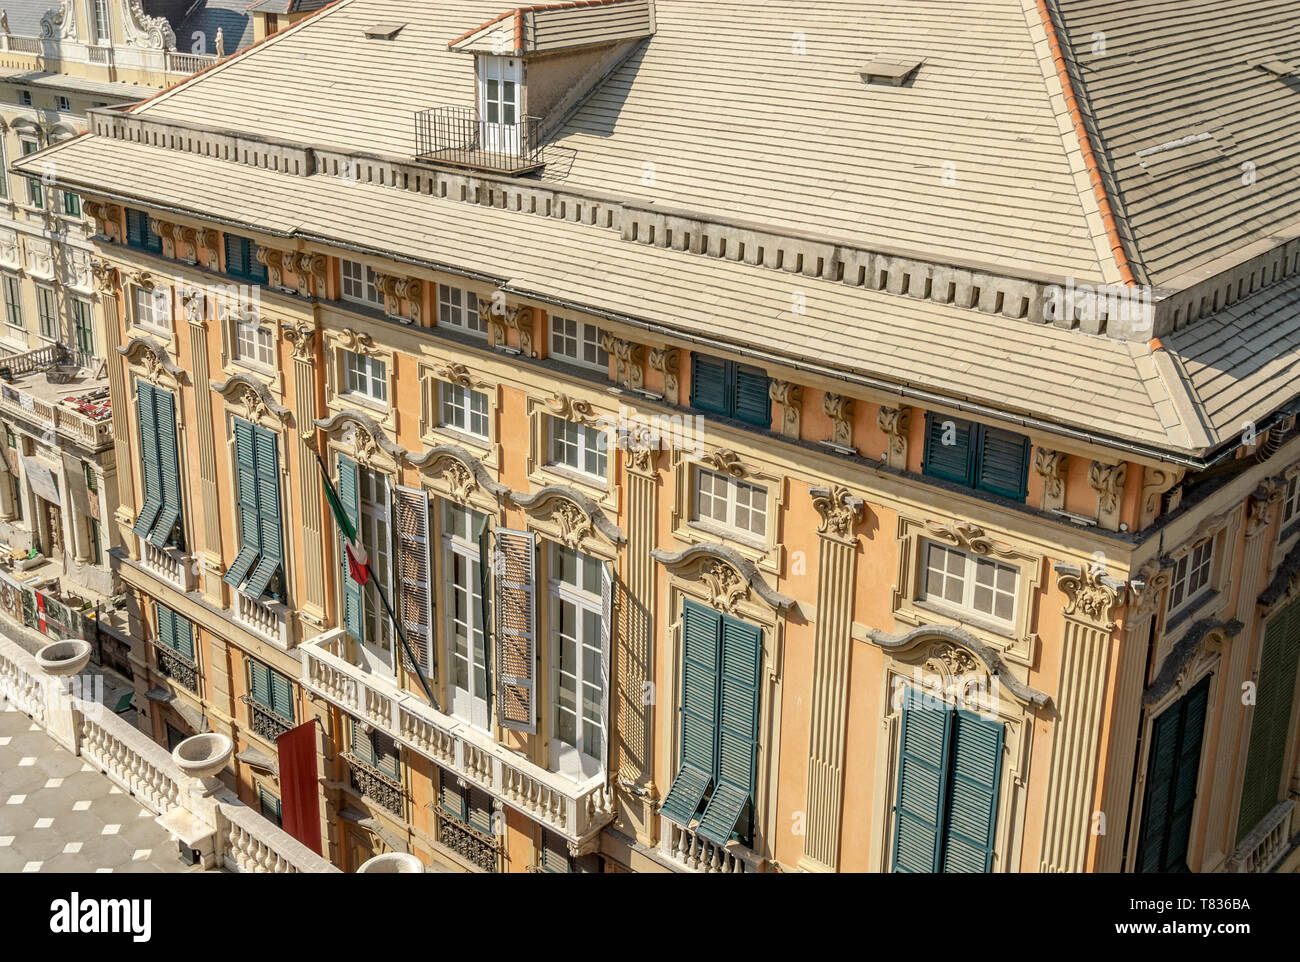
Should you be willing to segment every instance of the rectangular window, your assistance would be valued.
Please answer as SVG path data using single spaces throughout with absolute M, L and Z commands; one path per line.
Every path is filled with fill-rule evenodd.
M 1207 676 L 1189 693 L 1155 719 L 1152 729 L 1136 865 L 1136 871 L 1162 873 L 1187 871 L 1188 846 L 1197 792 L 1204 725 L 1206 718 L 1210 680 Z
M 481 439 L 487 439 L 489 434 L 488 409 L 488 396 L 484 393 L 474 391 L 465 386 L 439 381 L 438 388 L 440 399 L 440 426 L 457 430 Z
M 341 275 L 341 292 L 343 300 L 384 309 L 384 297 L 375 286 L 375 273 L 373 269 L 356 261 L 340 259 Z
M 6 323 L 10 326 L 22 329 L 24 325 L 21 302 L 21 290 L 18 278 L 5 272 L 3 279 Z
M 80 196 L 75 192 L 64 190 L 62 194 L 64 214 L 74 217 L 81 217 L 82 213 Z
M 484 626 L 487 620 L 485 600 L 485 581 L 491 566 L 487 559 L 487 520 L 485 516 L 448 501 L 442 501 L 442 520 L 444 628 L 451 714 L 485 730 L 489 724 L 489 684 Z
M 1297 671 L 1300 666 L 1300 601 L 1294 601 L 1267 622 L 1261 654 L 1254 708 L 1251 714 L 1248 751 L 1238 818 L 1237 841 L 1244 839 L 1282 801 L 1288 797 L 1289 769 L 1287 764 Z
M 455 775 L 439 767 L 437 783 L 439 808 L 443 814 L 462 824 L 468 825 L 489 836 L 494 835 L 492 816 L 493 809 L 491 796 L 479 788 L 471 786 L 464 787 L 459 784 Z
M 278 439 L 274 432 L 237 418 L 233 422 L 240 538 L 238 554 L 222 580 L 256 600 L 268 595 L 274 600 L 282 601 L 284 597 L 282 519 L 279 482 Z
M 351 719 L 351 750 L 353 755 L 363 763 L 395 780 L 400 778 L 400 763 L 398 747 L 392 738 L 385 733 L 376 729 L 366 732 L 361 729 L 356 720 Z
M 127 242 L 128 246 L 158 253 L 162 252 L 162 237 L 153 229 L 150 216 L 143 211 L 126 208 Z
M 109 0 L 93 0 L 92 8 L 93 24 L 93 39 L 96 44 L 103 45 L 111 45 L 110 20 L 108 8 Z
M 56 107 L 59 112 L 70 112 L 71 108 L 69 99 L 66 96 L 60 95 L 56 97 Z
M 35 177 L 26 177 L 27 184 L 28 202 L 32 207 L 44 209 L 44 192 L 43 185 L 40 179 Z M 35 141 L 27 140 L 21 140 L 21 146 L 24 156 L 37 152 L 38 146 Z
M 249 658 L 248 663 L 248 680 L 250 700 L 291 725 L 295 722 L 296 714 L 294 701 L 293 684 L 289 677 L 273 670 L 262 662 Z
M 139 286 L 132 286 L 135 324 L 157 330 L 170 331 L 172 316 L 171 292 L 169 287 L 160 284 L 150 290 Z
M 53 289 L 40 285 L 35 286 L 40 334 L 44 337 L 52 339 L 59 338 L 59 328 L 55 294 Z
M 700 354 L 692 354 L 691 407 L 765 428 L 771 425 L 770 381 L 765 372 L 760 369 Z
M 1208 538 L 1195 546 L 1191 551 L 1180 558 L 1175 567 L 1170 589 L 1168 612 L 1172 615 L 1195 601 L 1210 583 L 1212 572 L 1214 549 L 1214 538 Z
M 33 106 L 33 98 L 31 92 L 27 90 L 19 90 L 19 101 L 22 106 Z
M 599 426 L 582 424 L 550 417 L 550 450 L 548 463 L 572 469 L 586 475 L 605 481 L 607 468 L 607 432 Z
M 81 298 L 73 298 L 72 302 L 74 335 L 78 352 L 85 358 L 93 358 L 96 354 L 96 348 L 91 303 Z
M 744 845 L 753 844 L 754 800 L 757 783 L 757 752 L 760 697 L 759 683 L 762 654 L 762 629 L 687 600 L 682 613 L 681 737 L 678 768 L 660 811 L 683 827 L 699 816 L 697 834 L 719 846 L 737 838 Z
M 564 837 L 548 829 L 542 829 L 542 842 L 538 856 L 538 869 L 544 873 L 559 874 L 567 874 L 574 872 L 574 861 L 571 857 L 568 848 L 568 844 Z
M 1023 502 L 1026 498 L 1030 447 L 1029 439 L 1020 435 L 968 421 L 927 413 L 927 426 L 923 468 L 925 475 Z
M 551 545 L 551 589 L 552 733 L 561 744 L 556 767 L 572 774 L 593 775 L 604 767 L 608 673 L 608 611 L 611 600 L 611 585 L 607 568 L 601 561 L 556 544 Z
M 343 350 L 344 378 L 344 393 L 360 395 L 382 403 L 387 403 L 386 365 L 384 361 L 369 356 Z
M 551 319 L 551 356 L 571 361 L 582 366 L 605 372 L 610 368 L 608 354 L 600 344 L 604 333 L 598 326 L 553 315 Z
M 1300 513 L 1300 474 L 1296 474 L 1289 479 L 1286 486 L 1283 508 L 1283 527 L 1288 526 Z
M 184 545 L 176 424 L 175 397 L 171 393 L 157 389 L 141 380 L 137 381 L 138 427 L 145 499 L 133 529 L 134 533 L 156 547 Z
M 438 324 L 459 328 L 474 334 L 487 336 L 487 321 L 479 315 L 477 296 L 471 291 L 440 284 L 438 288 Z
M 262 816 L 278 827 L 282 826 L 282 801 L 264 786 L 259 786 L 258 790 L 259 796 L 259 809 Z
M 258 320 L 237 320 L 235 324 L 235 357 L 237 361 L 266 368 L 275 368 L 274 333 L 269 327 L 264 327 Z
M 194 636 L 193 622 L 160 604 L 156 604 L 157 635 L 155 642 L 180 655 L 191 663 L 195 661 Z
M 894 827 L 893 871 L 911 873 L 978 873 L 991 871 L 1000 781 L 1004 725 L 967 711 L 954 709 L 908 686 L 903 690 Z
M 225 249 L 225 274 L 259 283 L 266 283 L 268 275 L 266 266 L 257 260 L 257 253 L 261 248 L 251 239 L 227 233 L 224 235 Z
M 103 550 L 99 522 L 89 516 L 86 520 L 89 540 L 90 559 L 92 564 L 98 566 L 103 565 Z
M 767 489 L 702 468 L 696 468 L 693 510 L 693 520 L 719 525 L 764 538 L 767 534 Z
M 1014 623 L 1019 572 L 1017 568 L 968 552 L 922 539 L 923 563 L 919 600 L 978 614 L 1007 625 Z

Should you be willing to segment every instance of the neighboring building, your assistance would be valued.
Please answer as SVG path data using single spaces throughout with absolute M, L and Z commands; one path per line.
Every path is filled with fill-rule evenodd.
M 170 21 L 157 16 L 156 4 L 102 0 L 70 0 L 60 3 L 7 0 L 0 28 L 0 202 L 0 379 L 0 420 L 5 436 L 4 460 L 0 461 L 0 541 L 9 548 L 0 564 L 0 610 L 51 634 L 84 634 L 81 614 L 99 613 L 107 661 L 128 672 L 126 639 L 118 633 L 113 602 L 122 590 L 108 549 L 121 542 L 109 521 L 116 507 L 116 478 L 102 320 L 95 302 L 91 246 L 78 193 L 56 188 L 48 169 L 32 177 L 11 176 L 7 161 L 84 133 L 88 109 L 132 104 L 216 61 L 211 53 L 190 53 L 190 45 L 202 50 L 203 31 L 223 26 L 234 44 L 251 42 L 254 17 L 218 10 L 214 3 L 184 3 L 184 17 L 173 20 L 191 42 L 179 51 Z M 38 557 L 16 562 L 14 556 L 35 551 Z
M 55 189 L 80 192 L 93 219 L 121 486 L 115 520 L 142 695 L 157 690 L 147 727 L 163 743 L 206 725 L 235 738 L 240 796 L 273 809 L 282 797 L 275 737 L 318 718 L 322 845 L 345 870 L 388 848 L 474 871 L 1262 871 L 1295 864 L 1300 540 L 1299 197 L 1286 175 L 1300 156 L 1294 81 L 1300 24 L 1256 15 L 1267 3 L 1232 0 L 1208 31 L 1195 13 L 1141 17 L 1155 2 L 914 2 L 885 19 L 879 3 L 669 0 L 501 8 L 491 1 L 354 0 L 325 8 L 221 66 L 128 111 L 92 110 L 92 134 L 10 163 L 23 177 L 51 164 Z M 373 586 L 353 581 L 315 462 L 319 452 L 413 648 L 404 655 Z

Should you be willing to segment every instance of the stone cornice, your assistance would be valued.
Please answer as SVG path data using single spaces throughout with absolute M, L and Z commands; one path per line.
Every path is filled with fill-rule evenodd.
M 585 516 L 590 526 L 615 545 L 626 544 L 626 537 L 618 526 L 608 518 L 600 507 L 583 493 L 568 485 L 546 485 L 530 494 L 509 491 L 509 501 L 531 513 L 538 511 L 550 503 L 560 499 L 570 502 Z M 570 515 L 562 526 L 572 532 L 575 526 L 582 523 Z
M 702 571 L 700 580 L 708 581 L 711 577 L 710 594 L 715 606 L 725 610 L 733 610 L 740 597 L 739 588 L 746 593 L 751 589 L 767 604 L 778 611 L 784 611 L 796 606 L 795 600 L 777 591 L 768 584 L 753 563 L 729 547 L 715 542 L 693 545 L 676 554 L 655 548 L 650 553 L 653 558 L 674 573 L 679 573 L 697 564 L 706 564 L 711 559 L 723 562 L 732 569 L 742 583 L 728 583 L 726 578 L 715 572 Z

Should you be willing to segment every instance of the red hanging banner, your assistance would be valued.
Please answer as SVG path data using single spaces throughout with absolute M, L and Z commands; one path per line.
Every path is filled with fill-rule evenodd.
M 320 827 L 316 757 L 316 724 L 314 720 L 298 726 L 283 734 L 277 740 L 281 802 L 282 829 L 321 856 Z

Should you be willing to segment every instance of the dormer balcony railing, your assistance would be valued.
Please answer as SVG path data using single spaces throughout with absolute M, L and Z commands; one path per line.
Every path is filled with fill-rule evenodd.
M 447 106 L 431 108 L 416 114 L 417 159 L 439 164 L 507 174 L 523 174 L 543 167 L 539 117 L 524 117 L 513 123 L 482 121 L 474 108 Z

